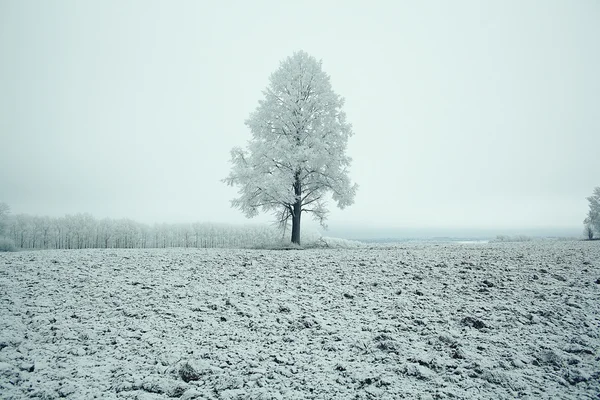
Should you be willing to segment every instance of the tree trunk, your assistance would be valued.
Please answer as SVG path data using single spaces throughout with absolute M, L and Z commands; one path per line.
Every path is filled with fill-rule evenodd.
M 294 190 L 296 198 L 296 201 L 293 206 L 292 219 L 292 235 L 291 242 L 295 244 L 300 245 L 300 232 L 301 210 L 301 183 L 299 177 L 299 172 L 296 175 L 296 181 L 294 185 Z
M 300 201 L 297 201 L 294 205 L 294 210 L 292 218 L 292 235 L 291 242 L 295 244 L 300 245 L 300 222 L 301 220 Z

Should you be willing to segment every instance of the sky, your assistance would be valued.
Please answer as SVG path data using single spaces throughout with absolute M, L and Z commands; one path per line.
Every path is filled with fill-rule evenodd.
M 251 135 L 244 122 L 257 106 L 270 76 L 284 59 L 300 49 L 321 60 L 335 92 L 346 99 L 344 110 L 355 131 L 347 150 L 353 161 L 349 177 L 360 186 L 353 206 L 339 211 L 332 202 L 328 227 L 340 236 L 349 231 L 384 232 L 425 229 L 431 231 L 558 229 L 580 232 L 592 189 L 600 183 L 600 3 L 594 0 L 564 1 L 341 1 L 220 1 L 0 1 L 0 200 L 10 204 L 12 212 L 56 216 L 87 212 L 99 218 L 130 218 L 143 222 L 206 222 L 225 223 L 270 222 L 271 215 L 262 215 L 250 221 L 229 203 L 238 191 L 220 181 L 230 173 L 229 150 L 246 144 Z

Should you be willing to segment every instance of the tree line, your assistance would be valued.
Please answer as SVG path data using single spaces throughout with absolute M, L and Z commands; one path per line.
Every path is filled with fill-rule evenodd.
M 11 215 L 5 213 L 1 227 L 4 237 L 13 242 L 17 249 L 75 249 L 98 248 L 164 248 L 171 247 L 220 248 L 269 247 L 281 241 L 281 232 L 273 227 L 257 225 L 236 226 L 232 225 L 203 223 L 173 224 L 164 223 L 151 225 L 137 222 L 130 219 L 95 219 L 92 215 L 85 213 L 65 216 L 57 218 L 24 214 Z

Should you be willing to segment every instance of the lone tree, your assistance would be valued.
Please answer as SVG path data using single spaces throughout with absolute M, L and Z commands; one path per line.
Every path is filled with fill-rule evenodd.
M 596 187 L 593 192 L 593 196 L 587 197 L 589 204 L 589 209 L 588 214 L 584 221 L 585 226 L 587 235 L 589 239 L 593 239 L 595 232 L 597 236 L 600 236 L 600 187 Z
M 347 173 L 352 159 L 345 155 L 348 139 L 353 134 L 342 108 L 345 101 L 332 90 L 328 75 L 322 71 L 321 62 L 301 50 L 281 62 L 279 69 L 270 76 L 270 83 L 256 109 L 245 122 L 253 135 L 246 150 L 236 147 L 231 150 L 232 171 L 224 181 L 231 186 L 239 186 L 239 197 L 232 200 L 232 206 L 239 209 L 249 218 L 258 215 L 259 211 L 272 212 L 283 229 L 287 228 L 289 220 L 293 220 L 291 242 L 300 245 L 300 225 L 302 212 L 310 213 L 324 226 L 327 215 L 326 200 L 329 193 L 340 209 L 353 204 L 357 186 L 351 183 Z

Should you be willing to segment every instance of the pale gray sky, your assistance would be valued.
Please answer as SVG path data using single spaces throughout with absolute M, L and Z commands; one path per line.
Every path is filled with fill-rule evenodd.
M 354 159 L 351 176 L 360 186 L 354 206 L 342 211 L 332 209 L 329 225 L 335 231 L 346 225 L 389 228 L 580 228 L 587 209 L 586 198 L 600 182 L 600 2 L 593 0 L 565 1 L 375 1 L 368 4 L 363 1 L 222 1 L 0 1 L 0 200 L 11 204 L 13 212 L 56 216 L 87 211 L 98 217 L 128 217 L 147 222 L 205 221 L 235 223 L 248 221 L 228 203 L 237 193 L 219 181 L 229 173 L 229 149 L 245 144 L 251 135 L 243 122 L 256 107 L 271 74 L 283 59 L 301 48 L 321 60 L 336 92 L 346 98 L 345 111 L 356 132 L 347 150 Z M 270 221 L 268 215 L 254 221 Z

